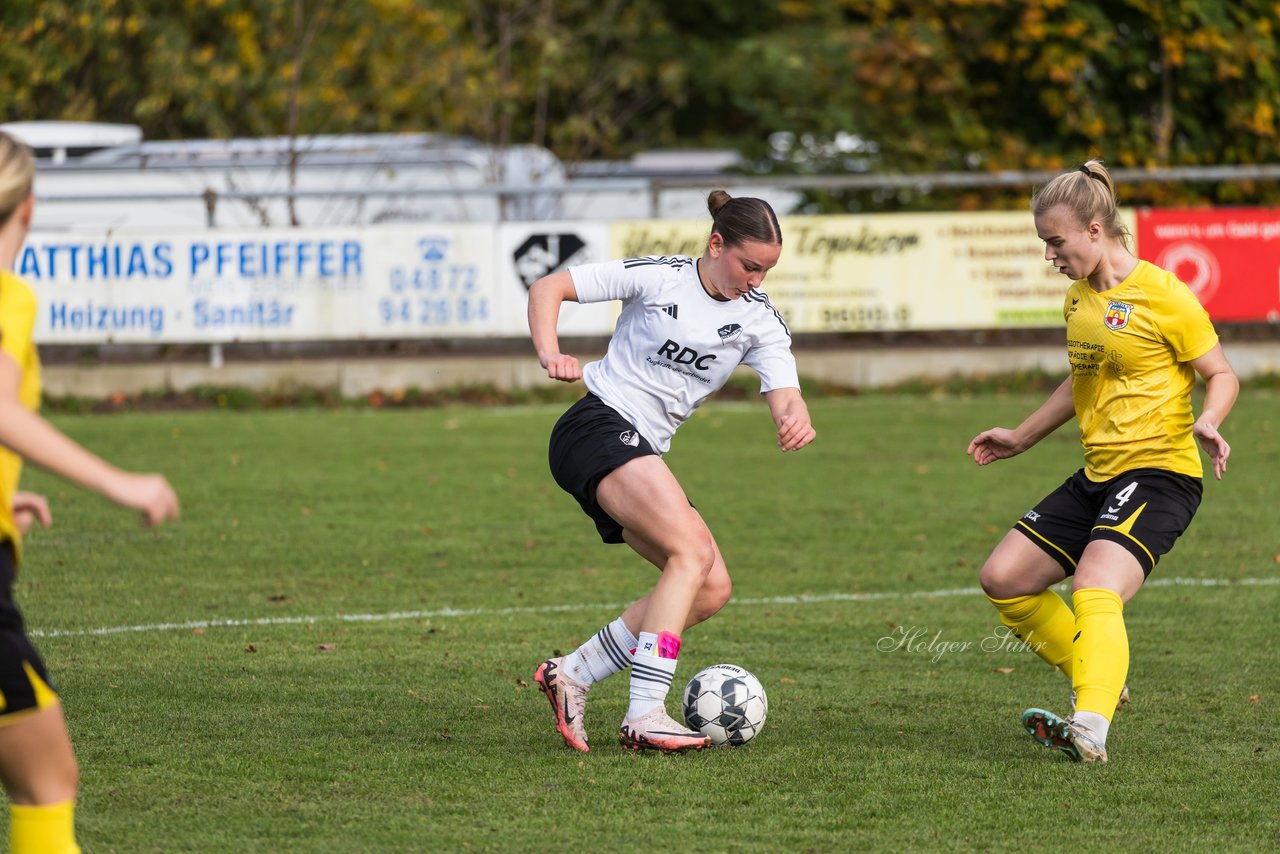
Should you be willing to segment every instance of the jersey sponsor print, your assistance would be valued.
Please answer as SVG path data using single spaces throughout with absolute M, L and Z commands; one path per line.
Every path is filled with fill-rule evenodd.
M 684 256 L 659 256 L 570 267 L 580 303 L 620 300 L 624 303 L 605 357 L 584 367 L 584 381 L 589 389 L 634 424 L 659 453 L 665 452 L 676 429 L 714 392 L 725 384 L 738 364 L 746 364 L 761 376 L 761 393 L 778 388 L 799 387 L 789 330 L 764 293 L 757 290 L 731 302 L 715 300 L 702 286 L 695 260 Z

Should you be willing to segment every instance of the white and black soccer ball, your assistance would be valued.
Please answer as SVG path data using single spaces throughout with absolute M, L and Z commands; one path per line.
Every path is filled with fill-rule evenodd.
M 749 671 L 731 664 L 719 664 L 704 669 L 695 675 L 686 686 L 683 698 L 683 712 L 687 725 L 709 737 L 715 745 L 739 746 L 751 740 L 763 727 L 768 711 L 767 696 L 759 680 Z

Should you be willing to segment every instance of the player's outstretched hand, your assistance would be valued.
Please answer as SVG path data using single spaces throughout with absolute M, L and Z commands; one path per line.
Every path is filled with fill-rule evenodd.
M 543 367 L 547 370 L 548 376 L 552 379 L 564 382 L 574 382 L 581 379 L 582 373 L 578 360 L 574 357 L 558 353 L 546 357 L 541 360 Z
M 807 415 L 785 415 L 779 420 L 778 435 L 778 445 L 784 452 L 798 450 L 812 442 L 816 437 L 816 432 Z
M 42 527 L 47 528 L 52 524 L 52 516 L 45 496 L 39 494 L 19 491 L 14 493 L 12 501 L 12 511 L 15 522 L 21 534 L 25 536 L 35 522 L 39 521 Z
M 145 526 L 156 526 L 166 521 L 178 519 L 180 514 L 179 501 L 175 492 L 165 478 L 158 474 L 138 474 L 121 472 L 105 493 L 108 498 L 119 505 L 139 511 Z
M 1231 449 L 1229 444 L 1221 435 L 1215 426 L 1207 422 L 1197 420 L 1193 426 L 1193 433 L 1205 452 L 1211 458 L 1216 479 L 1221 480 L 1227 468 L 1227 462 Z
M 979 465 L 984 466 L 998 460 L 1014 456 L 1025 450 L 1013 430 L 1006 428 L 992 428 L 977 435 L 969 444 L 967 452 Z

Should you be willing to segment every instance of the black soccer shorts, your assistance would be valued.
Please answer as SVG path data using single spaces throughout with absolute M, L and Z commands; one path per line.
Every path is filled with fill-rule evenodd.
M 1202 483 L 1199 478 L 1159 469 L 1143 468 L 1127 472 L 1100 483 L 1089 480 L 1081 468 L 1013 525 L 1059 563 L 1069 577 L 1073 574 L 1086 546 L 1093 540 L 1108 540 L 1120 544 L 1137 559 L 1145 575 L 1149 575 L 1161 556 L 1168 553 L 1194 517 L 1202 497 Z
M 588 393 L 565 412 L 552 430 L 549 445 L 549 465 L 557 484 L 576 499 L 586 514 L 592 518 L 604 543 L 623 543 L 622 528 L 596 501 L 596 489 L 606 476 L 627 462 L 640 457 L 658 454 L 651 445 L 628 420 L 592 393 Z
M 6 542 L 0 543 L 0 727 L 17 722 L 31 712 L 58 704 L 58 699 L 44 664 L 26 634 L 22 616 L 12 596 L 15 571 L 12 543 Z

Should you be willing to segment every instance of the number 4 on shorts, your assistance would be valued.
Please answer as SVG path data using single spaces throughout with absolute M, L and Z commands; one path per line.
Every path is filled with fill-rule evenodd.
M 1138 485 L 1137 481 L 1133 481 L 1117 493 L 1114 498 L 1115 507 L 1108 507 L 1108 513 L 1117 513 L 1131 498 Z

